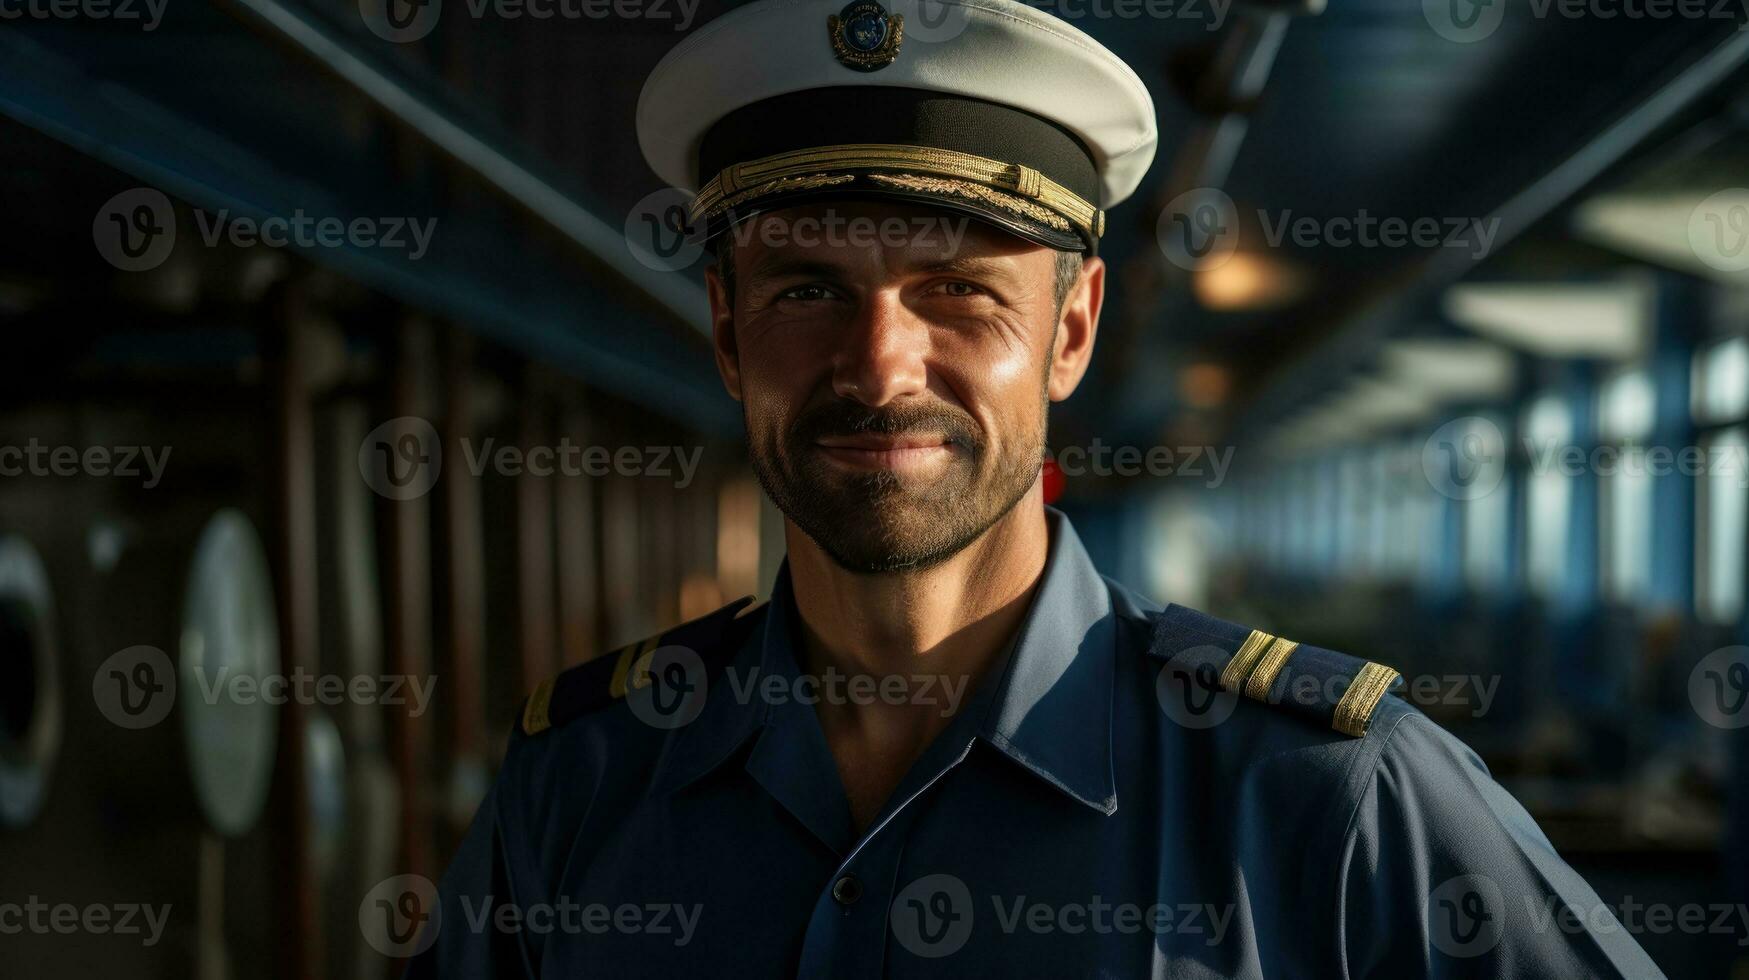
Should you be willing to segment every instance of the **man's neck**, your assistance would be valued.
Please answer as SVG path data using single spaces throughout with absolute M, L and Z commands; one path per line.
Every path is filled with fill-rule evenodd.
M 820 698 L 815 711 L 835 760 L 858 833 L 870 825 L 901 780 L 960 709 L 967 694 L 977 687 L 1019 626 L 1041 578 L 1050 543 L 1039 484 L 980 538 L 946 561 L 925 570 L 860 575 L 841 568 L 791 523 L 786 526 L 791 583 L 805 638 L 797 659 L 806 674 L 873 678 L 878 682 L 859 689 L 880 691 L 880 697 Z M 899 685 L 877 683 L 886 678 L 899 678 Z
M 960 553 L 929 569 L 857 575 L 840 567 L 792 523 L 785 528 L 789 549 L 789 575 L 805 641 L 797 659 L 805 674 L 874 678 L 877 683 L 851 687 L 849 691 L 881 691 L 878 697 L 821 698 L 814 709 L 838 770 L 857 832 L 867 829 L 909 770 L 943 731 L 1013 637 L 1039 585 L 1050 544 L 1041 487 L 1036 483 L 1011 511 Z M 896 676 L 900 684 L 879 682 Z
M 806 655 L 797 657 L 806 672 L 818 673 L 830 667 L 849 675 L 908 676 L 920 674 L 976 676 L 996 657 L 1019 624 L 1041 576 L 1049 550 L 1049 534 L 1038 485 L 976 541 L 948 559 L 927 569 L 885 573 L 852 573 L 839 566 L 791 522 L 785 525 L 793 593 L 806 637 Z

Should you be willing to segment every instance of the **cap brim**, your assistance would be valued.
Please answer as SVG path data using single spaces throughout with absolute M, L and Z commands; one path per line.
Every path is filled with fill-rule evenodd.
M 941 185 L 948 182 L 931 181 L 934 189 L 894 184 L 879 185 L 864 177 L 849 185 L 818 188 L 759 198 L 718 215 L 694 231 L 697 240 L 708 242 L 753 218 L 776 211 L 836 200 L 887 200 L 921 205 L 974 219 L 1021 238 L 1052 249 L 1096 254 L 1096 248 L 1065 222 L 1059 228 L 1047 219 L 1029 217 L 1025 211 L 1036 206 L 1024 199 L 993 189 L 963 182 L 951 191 Z

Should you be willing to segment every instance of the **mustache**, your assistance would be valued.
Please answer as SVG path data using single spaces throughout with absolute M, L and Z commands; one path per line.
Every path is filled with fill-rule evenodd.
M 955 444 L 972 451 L 980 450 L 983 444 L 977 424 L 969 414 L 942 403 L 902 405 L 876 409 L 853 402 L 841 400 L 823 404 L 804 413 L 792 428 L 792 443 L 799 446 L 808 446 L 823 438 L 869 434 L 895 435 L 915 432 L 940 433 Z

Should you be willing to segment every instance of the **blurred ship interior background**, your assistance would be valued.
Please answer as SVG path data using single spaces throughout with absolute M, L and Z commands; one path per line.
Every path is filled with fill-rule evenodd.
M 439 874 L 487 787 L 522 699 L 544 677 L 769 585 L 783 554 L 781 523 L 747 467 L 739 414 L 713 369 L 701 272 L 706 260 L 663 262 L 661 188 L 634 140 L 635 96 L 654 62 L 724 5 L 639 17 L 532 18 L 455 0 L 417 37 L 388 37 L 364 0 L 166 0 L 159 23 L 49 15 L 0 23 L 0 319 L 10 350 L 0 401 L 0 533 L 0 902 L 165 903 L 174 909 L 161 939 L 24 933 L 0 939 L 6 977 L 381 977 L 397 971 L 359 937 L 360 896 L 394 873 Z M 1608 903 L 1749 903 L 1745 742 L 1749 669 L 1723 651 L 1744 643 L 1749 508 L 1749 41 L 1741 17 L 1538 17 L 1514 3 L 1487 37 L 1444 37 L 1423 5 L 1382 0 L 1279 1 L 1141 18 L 1061 12 L 1127 60 L 1156 95 L 1162 150 L 1140 193 L 1113 213 L 1101 253 L 1112 270 L 1096 362 L 1079 394 L 1052 410 L 1053 491 L 1104 571 L 1152 596 L 1396 666 L 1414 701 L 1474 747 Z M 129 729 L 99 691 L 141 663 L 140 646 L 244 673 L 433 680 L 429 705 L 383 697 L 236 708 L 182 689 L 169 718 Z M 1749 921 L 1726 933 L 1636 935 L 1671 977 L 1749 977 Z M 322 238 L 279 247 L 213 229 L 278 218 L 432 229 L 424 247 Z M 1176 262 L 1170 241 L 1185 200 L 1215 208 L 1222 262 Z M 604 474 L 538 476 L 529 447 L 597 447 Z M 1425 248 L 1365 245 L 1359 229 L 1432 218 L 1442 239 Z M 428 464 L 426 484 L 373 481 L 374 451 Z M 150 260 L 105 250 L 116 235 L 164 229 L 176 232 Z M 1615 465 L 1657 447 L 1700 455 L 1701 467 Z

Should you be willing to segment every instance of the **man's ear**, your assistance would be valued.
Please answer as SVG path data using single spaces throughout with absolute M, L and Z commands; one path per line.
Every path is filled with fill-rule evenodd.
M 733 305 L 717 264 L 713 263 L 705 269 L 705 275 L 712 322 L 713 345 L 717 367 L 726 389 L 731 397 L 740 402 L 742 396 L 738 351 L 735 338 Z M 721 261 L 732 261 L 731 255 Z
M 1051 401 L 1063 401 L 1074 392 L 1089 366 L 1097 332 L 1099 316 L 1103 304 L 1105 264 L 1101 258 L 1093 257 L 1084 260 L 1079 277 L 1065 298 L 1056 331 L 1047 392 Z

